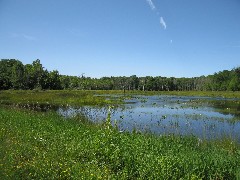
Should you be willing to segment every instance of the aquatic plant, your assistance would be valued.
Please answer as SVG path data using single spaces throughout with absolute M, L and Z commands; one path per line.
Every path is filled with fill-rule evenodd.
M 191 136 L 186 137 L 182 136 L 170 135 L 159 136 L 145 133 L 140 133 L 120 132 L 116 129 L 111 127 L 108 119 L 106 122 L 109 126 L 102 124 L 90 124 L 79 120 L 80 117 L 64 118 L 52 112 L 44 113 L 31 111 L 0 108 L 0 175 L 1 179 L 235 179 L 239 178 L 240 170 L 240 150 L 239 145 L 228 139 L 212 141 L 201 140 Z

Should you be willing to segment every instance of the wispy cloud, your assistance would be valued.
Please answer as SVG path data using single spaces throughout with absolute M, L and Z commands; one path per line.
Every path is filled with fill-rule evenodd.
M 37 40 L 37 38 L 26 34 L 12 33 L 10 33 L 10 37 L 13 38 L 24 38 L 24 39 L 29 41 L 33 41 Z
M 153 0 L 146 0 L 152 10 L 154 10 L 156 8 L 153 2 L 151 1 Z
M 160 17 L 160 22 L 161 26 L 165 29 L 167 28 L 166 22 L 164 21 L 163 17 Z
M 158 17 L 160 16 L 160 24 L 163 28 L 165 31 L 167 29 L 167 25 L 163 17 L 161 16 L 160 15 L 160 14 L 158 10 L 157 10 L 155 5 L 152 0 L 146 0 L 146 1 L 149 5 L 152 10 L 156 10 L 154 12 L 156 13 Z

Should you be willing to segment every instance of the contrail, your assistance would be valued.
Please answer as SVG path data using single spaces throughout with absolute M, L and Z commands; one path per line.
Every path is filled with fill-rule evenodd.
M 166 23 L 163 18 L 164 17 L 160 17 L 160 23 L 165 30 L 167 27 Z
M 167 25 L 163 17 L 161 15 L 160 20 L 160 25 L 164 28 L 162 29 L 167 29 Z M 152 0 L 146 0 L 146 1 L 149 5 L 152 10 L 155 10 L 156 8 L 156 7 Z M 157 9 L 155 12 L 159 17 L 159 13 Z
M 153 2 L 151 1 L 153 0 L 146 0 L 148 3 L 151 9 L 154 10 L 155 8 L 155 6 Z

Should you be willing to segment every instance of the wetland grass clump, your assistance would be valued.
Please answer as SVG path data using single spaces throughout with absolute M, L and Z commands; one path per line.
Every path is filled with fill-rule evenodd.
M 131 97 L 134 95 L 165 95 L 188 96 L 200 96 L 213 97 L 236 98 L 240 98 L 240 92 L 222 91 L 163 91 L 126 91 L 124 94 L 123 91 L 115 90 L 99 90 L 95 91 L 87 90 L 47 90 L 43 91 L 25 90 L 8 90 L 4 91 L 0 91 L 0 104 L 14 104 L 20 103 L 18 104 L 37 103 L 35 102 L 42 103 L 48 103 L 52 105 L 71 105 L 75 106 L 86 105 L 103 105 L 110 104 L 123 103 L 123 100 Z M 107 99 L 105 95 L 117 95 L 124 95 L 124 97 L 121 96 L 113 98 L 109 98 Z M 145 99 L 142 99 L 142 103 L 146 101 Z
M 117 99 L 111 100 L 112 99 L 107 99 L 103 96 L 95 96 L 99 94 L 95 91 L 91 91 L 71 90 L 50 90 L 46 91 L 22 90 L 8 90 L 6 91 L 0 91 L 0 104 L 5 105 L 10 105 L 25 106 L 27 105 L 34 106 L 37 104 L 45 105 L 60 106 L 66 106 L 70 105 L 73 106 L 94 105 L 104 105 L 108 104 L 121 103 L 122 101 L 121 99 Z M 98 92 L 101 94 L 101 91 Z
M 134 132 L 120 132 L 109 124 L 110 112 L 108 118 L 104 124 L 97 124 L 89 123 L 85 120 L 80 120 L 81 116 L 66 119 L 52 112 L 45 113 L 32 111 L 0 108 L 0 179 L 239 179 L 240 171 L 240 151 L 239 144 L 235 143 L 230 140 L 218 141 L 203 141 L 191 136 L 186 137 L 173 135 L 159 136 Z

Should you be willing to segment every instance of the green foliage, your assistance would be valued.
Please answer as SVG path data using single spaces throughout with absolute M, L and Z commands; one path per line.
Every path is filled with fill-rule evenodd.
M 0 90 L 11 89 L 62 89 L 60 80 L 60 76 L 58 72 L 59 71 L 55 71 L 49 72 L 43 68 L 42 64 L 41 64 L 40 60 L 36 60 L 31 64 L 23 65 L 19 60 L 9 59 L 11 60 L 5 59 L 0 61 Z
M 31 90 L 25 91 L 27 90 L 15 91 L 9 90 L 7 91 L 1 91 L 0 94 L 0 104 L 7 105 L 18 106 L 22 106 L 32 108 L 30 107 L 49 106 L 67 106 L 71 105 L 71 106 L 92 105 L 102 105 L 113 104 L 122 102 L 121 99 L 107 100 L 105 97 L 101 96 L 96 96 L 97 94 L 106 93 L 106 91 L 100 91 L 96 92 L 94 91 L 66 90 L 57 90 L 45 91 L 37 90 L 29 91 Z
M 116 77 L 103 77 L 98 79 L 96 78 L 85 77 L 83 74 L 79 77 L 75 76 L 70 76 L 60 75 L 57 70 L 51 71 L 44 70 L 44 68 L 39 59 L 35 60 L 32 64 L 23 65 L 20 61 L 12 59 L 0 60 L 0 89 L 50 89 L 55 90 L 66 89 L 89 90 L 123 90 L 124 92 L 127 90 L 158 91 L 224 91 L 228 90 L 233 91 L 240 91 L 240 68 L 235 68 L 230 71 L 226 70 L 218 72 L 213 75 L 189 78 L 176 78 L 172 77 L 168 78 L 159 76 L 155 77 L 150 76 L 142 77 L 138 77 L 135 75 L 128 77 L 124 76 Z
M 17 109 L 8 110 L 0 108 L 0 179 L 236 179 L 240 172 L 240 152 L 239 145 L 234 143 L 229 140 L 209 142 L 200 140 L 194 137 L 170 136 L 156 136 L 149 134 L 130 133 L 126 132 L 120 132 L 106 121 L 107 124 L 100 125 L 88 123 L 85 121 L 80 121 L 78 117 L 70 119 L 65 119 L 53 113 L 40 113 L 25 111 Z
M 102 96 L 100 95 L 112 94 L 116 95 L 117 94 L 122 94 L 125 92 L 116 90 L 112 91 L 96 91 L 90 90 L 92 91 L 80 90 L 49 90 L 45 91 L 39 90 L 8 90 L 6 91 L 0 91 L 0 104 L 5 105 L 17 106 L 21 106 L 32 105 L 28 107 L 51 106 L 65 106 L 72 105 L 70 106 L 93 105 L 103 105 L 116 104 L 123 103 L 123 99 L 129 96 L 138 94 L 139 95 L 166 95 L 189 96 L 204 96 L 215 97 L 236 98 L 240 98 L 240 92 L 224 92 L 220 91 L 216 92 L 208 91 L 127 91 L 124 97 L 120 97 L 112 99 L 106 99 L 106 96 Z
M 23 65 L 19 60 L 9 59 L 4 59 L 0 61 L 0 90 L 3 89 L 13 89 L 11 88 L 17 89 L 21 89 L 23 86 L 23 74 L 24 72 Z
M 47 83 L 47 89 L 54 89 L 52 90 L 62 89 L 60 80 L 60 76 L 58 71 L 52 71 L 51 73 L 50 71 L 47 77 L 47 81 L 46 79 Z

